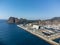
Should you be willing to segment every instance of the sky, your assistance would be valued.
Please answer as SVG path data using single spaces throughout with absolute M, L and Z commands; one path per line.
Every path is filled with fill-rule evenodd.
M 60 17 L 60 0 L 0 0 L 0 19 L 8 19 L 10 16 L 20 18 L 33 19 L 48 19 L 54 17 Z

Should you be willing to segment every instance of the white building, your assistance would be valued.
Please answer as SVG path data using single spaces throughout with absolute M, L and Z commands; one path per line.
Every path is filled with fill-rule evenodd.
M 55 24 L 51 25 L 45 25 L 44 27 L 48 28 L 59 29 L 60 29 L 60 25 L 56 25 Z
M 38 25 L 33 25 L 33 27 L 31 28 L 35 29 L 39 29 L 40 26 Z
M 45 25 L 44 27 L 48 28 L 52 28 L 52 26 L 50 25 Z
M 55 29 L 59 29 L 59 26 L 57 25 L 52 25 L 52 28 Z

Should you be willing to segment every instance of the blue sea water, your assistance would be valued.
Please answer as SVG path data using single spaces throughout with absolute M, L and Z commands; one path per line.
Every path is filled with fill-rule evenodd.
M 0 24 L 0 45 L 50 45 L 50 44 L 41 39 L 36 36 L 35 36 L 24 30 L 16 26 L 16 24 L 9 24 L 5 22 L 7 21 L 2 21 L 1 19 Z
M 58 43 L 60 43 L 59 40 L 60 42 L 60 38 L 56 38 L 58 39 L 52 40 Z

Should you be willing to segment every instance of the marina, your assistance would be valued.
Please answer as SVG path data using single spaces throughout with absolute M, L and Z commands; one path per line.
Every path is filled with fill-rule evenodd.
M 39 36 L 37 37 L 41 38 L 52 45 L 58 45 L 60 44 L 54 41 L 53 40 L 57 38 L 60 38 L 60 35 L 59 37 L 60 33 L 55 34 L 50 36 L 47 36 L 42 33 L 42 31 L 38 31 L 34 29 L 34 30 L 28 28 L 28 27 L 20 25 L 16 25 L 19 27 L 33 34 L 34 35 Z

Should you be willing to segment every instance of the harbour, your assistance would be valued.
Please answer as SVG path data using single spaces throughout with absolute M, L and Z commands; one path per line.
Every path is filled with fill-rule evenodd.
M 44 36 L 41 32 L 30 30 L 32 29 L 28 29 L 28 28 L 23 26 L 17 25 L 19 27 L 33 34 L 34 35 L 39 36 L 37 37 L 41 38 L 52 45 L 58 45 L 60 44 L 54 41 L 53 40 L 57 38 L 60 38 L 60 36 L 59 36 L 57 35 L 58 36 L 54 35 L 56 36 L 50 37 L 51 38 Z M 60 33 L 58 33 L 59 35 L 60 35 Z

